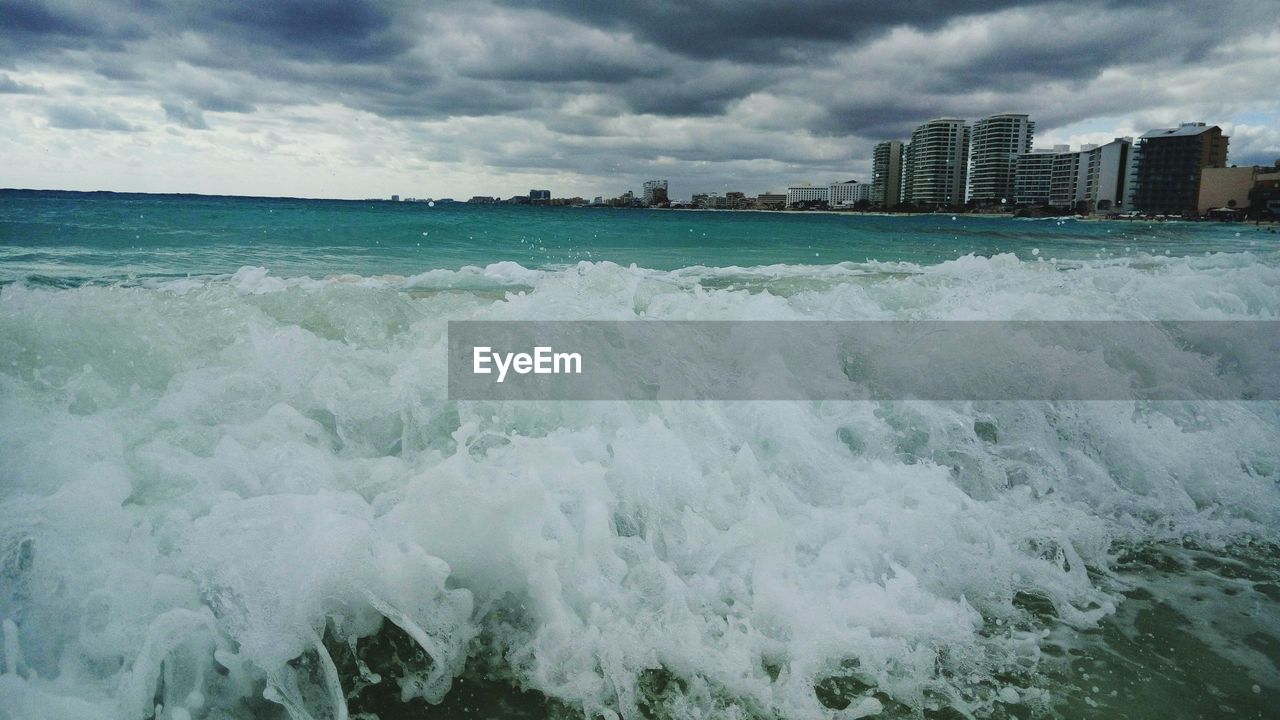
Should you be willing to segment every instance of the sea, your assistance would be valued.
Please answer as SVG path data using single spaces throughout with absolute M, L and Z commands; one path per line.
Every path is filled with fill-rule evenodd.
M 816 718 L 1280 718 L 1280 403 L 1272 401 L 451 401 L 446 370 L 449 320 L 1277 320 L 1280 316 L 1280 237 L 1265 225 L 1061 218 L 688 211 L 21 191 L 0 191 L 0 714 L 10 720 L 545 718 L 790 720 Z

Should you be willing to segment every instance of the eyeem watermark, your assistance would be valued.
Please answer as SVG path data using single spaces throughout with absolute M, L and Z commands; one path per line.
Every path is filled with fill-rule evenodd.
M 1280 400 L 1280 321 L 666 321 L 450 321 L 448 391 L 453 400 L 791 400 L 1064 401 L 1115 400 L 1119 401 Z
M 497 375 L 496 382 L 503 383 L 509 370 L 521 375 L 532 374 L 582 374 L 582 358 L 580 353 L 555 352 L 550 346 L 540 346 L 533 348 L 533 353 L 521 352 L 494 352 L 491 347 L 478 346 L 473 348 L 473 374 L 493 374 L 495 367 Z

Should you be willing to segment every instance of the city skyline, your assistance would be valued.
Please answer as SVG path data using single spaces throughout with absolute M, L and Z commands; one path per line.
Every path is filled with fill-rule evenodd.
M 699 3 L 586 8 L 555 2 L 534 10 L 505 3 L 465 4 L 232 3 L 206 8 L 182 4 L 131 5 L 0 0 L 0 153 L 9 159 L 0 171 L 0 187 L 331 197 L 512 195 L 547 186 L 558 196 L 613 196 L 652 178 L 670 178 L 672 199 L 707 192 L 782 190 L 798 182 L 870 181 L 874 147 L 883 140 L 909 140 L 913 128 L 935 117 L 976 119 L 1005 112 L 1029 114 L 1036 124 L 1035 147 L 1095 144 L 1203 119 L 1232 136 L 1231 164 L 1271 164 L 1280 154 L 1280 106 L 1267 71 L 1280 56 L 1280 22 L 1262 1 L 1240 0 L 1208 6 L 1194 3 L 909 3 L 893 8 L 854 2 L 788 6 Z

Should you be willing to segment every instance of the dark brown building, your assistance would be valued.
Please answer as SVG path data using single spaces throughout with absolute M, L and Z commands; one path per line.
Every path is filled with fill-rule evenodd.
M 1249 194 L 1250 216 L 1257 218 L 1280 218 L 1280 160 L 1277 160 L 1273 168 L 1268 171 L 1261 172 L 1257 175 L 1255 184 Z
M 1175 129 L 1159 129 L 1150 131 L 1141 137 L 1135 151 L 1137 163 L 1133 199 L 1134 210 L 1147 213 L 1173 215 L 1196 214 L 1201 182 L 1201 171 L 1207 167 L 1226 167 L 1228 139 L 1218 126 L 1207 126 L 1203 123 L 1185 123 Z

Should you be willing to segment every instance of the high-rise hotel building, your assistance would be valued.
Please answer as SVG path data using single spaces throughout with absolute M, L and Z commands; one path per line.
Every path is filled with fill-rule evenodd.
M 900 141 L 885 141 L 876 145 L 873 156 L 873 167 L 870 197 L 872 204 L 886 208 L 894 208 L 902 202 L 905 145 Z
M 1059 145 L 1050 150 L 1035 150 L 1019 155 L 1016 165 L 1014 200 L 1017 204 L 1031 207 L 1052 206 L 1067 212 L 1117 212 L 1124 209 L 1130 177 L 1132 138 L 1117 138 L 1101 146 L 1090 144 L 1072 152 L 1067 145 Z
M 1132 205 L 1136 210 L 1144 212 L 1177 215 L 1196 212 L 1200 189 L 1202 169 L 1208 167 L 1226 168 L 1228 139 L 1218 126 L 1207 126 L 1203 123 L 1185 123 L 1177 128 L 1151 130 L 1141 137 L 1135 150 L 1137 162 L 1133 185 Z
M 650 206 L 663 203 L 668 202 L 668 180 L 648 180 L 643 183 L 643 202 L 646 206 Z
M 986 204 L 1013 203 L 1015 196 L 1015 179 L 1018 156 L 1031 152 L 1035 125 L 1026 114 L 1003 113 L 983 118 L 973 123 L 970 138 L 967 199 Z
M 963 119 L 940 118 L 928 121 L 915 129 L 905 153 L 904 190 L 905 201 L 918 205 L 933 206 L 959 205 L 965 201 L 965 195 L 970 136 L 968 127 Z
M 1066 153 L 1069 149 L 1067 145 L 1059 145 L 1052 149 L 1033 150 L 1018 157 L 1016 164 L 1014 202 L 1018 205 L 1037 207 L 1049 205 L 1054 167 L 1058 153 Z

